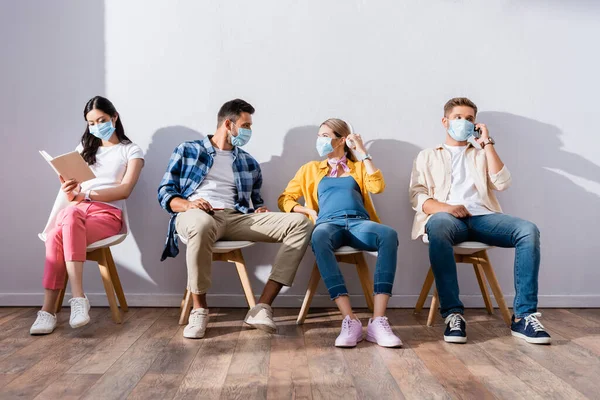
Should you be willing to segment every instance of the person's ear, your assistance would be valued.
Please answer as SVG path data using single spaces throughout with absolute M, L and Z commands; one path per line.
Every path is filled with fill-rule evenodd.
M 117 126 L 116 125 L 116 123 L 119 117 L 118 113 L 117 112 L 113 118 L 112 117 L 113 121 L 113 125 Z
M 442 119 L 442 123 L 445 128 L 448 129 L 449 127 L 449 120 L 448 118 L 444 116 Z

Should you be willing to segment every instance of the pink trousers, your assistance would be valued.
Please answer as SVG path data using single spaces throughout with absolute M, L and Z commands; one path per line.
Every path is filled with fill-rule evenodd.
M 44 269 L 43 284 L 44 288 L 55 290 L 64 288 L 66 269 L 65 261 L 79 261 L 84 262 L 86 258 L 86 249 L 88 245 L 98 241 L 118 234 L 122 227 L 122 213 L 119 209 L 104 203 L 92 202 L 83 202 L 76 205 L 71 205 L 59 212 L 56 219 L 56 225 L 48 234 L 46 240 L 46 257 Z

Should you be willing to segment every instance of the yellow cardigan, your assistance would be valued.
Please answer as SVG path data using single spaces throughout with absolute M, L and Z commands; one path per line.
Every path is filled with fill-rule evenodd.
M 299 204 L 297 200 L 304 196 L 307 207 L 319 212 L 318 199 L 318 185 L 322 178 L 327 175 L 329 168 L 327 160 L 321 161 L 313 161 L 304 165 L 299 169 L 294 177 L 288 184 L 285 190 L 278 198 L 278 206 L 281 211 L 287 212 L 291 212 L 294 207 Z M 383 176 L 379 169 L 369 176 L 363 163 L 348 160 L 347 164 L 350 169 L 350 174 L 355 180 L 360 188 L 362 194 L 365 207 L 372 221 L 380 223 L 380 220 L 375 211 L 374 206 L 369 193 L 377 194 L 383 192 L 385 188 L 385 184 Z

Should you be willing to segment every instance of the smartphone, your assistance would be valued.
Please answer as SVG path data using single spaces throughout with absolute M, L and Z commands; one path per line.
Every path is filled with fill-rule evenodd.
M 474 131 L 474 135 L 473 135 L 475 139 L 479 139 L 481 136 L 481 132 L 479 128 L 475 128 Z

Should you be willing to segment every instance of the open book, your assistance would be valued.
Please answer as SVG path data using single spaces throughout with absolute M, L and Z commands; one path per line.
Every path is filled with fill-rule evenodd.
M 79 183 L 94 179 L 96 176 L 82 157 L 78 151 L 70 152 L 53 158 L 46 151 L 39 151 L 40 153 L 57 173 L 66 180 L 74 179 Z

